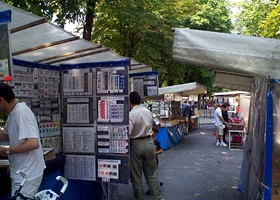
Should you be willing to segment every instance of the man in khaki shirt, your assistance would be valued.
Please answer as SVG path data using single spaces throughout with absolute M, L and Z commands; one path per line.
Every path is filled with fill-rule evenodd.
M 134 196 L 137 200 L 141 200 L 144 199 L 144 192 L 142 180 L 142 170 L 145 176 L 148 187 L 152 196 L 154 200 L 164 200 L 160 195 L 160 188 L 158 178 L 158 174 L 156 160 L 156 156 L 154 148 L 154 142 L 152 136 L 151 138 L 152 133 L 153 117 L 152 113 L 147 109 L 140 106 L 141 98 L 138 92 L 134 91 L 129 94 L 130 100 L 130 104 L 129 123 L 130 145 L 130 176 L 133 188 Z

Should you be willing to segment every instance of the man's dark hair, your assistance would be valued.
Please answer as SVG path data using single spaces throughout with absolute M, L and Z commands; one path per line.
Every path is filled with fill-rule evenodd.
M 11 87 L 8 85 L 4 83 L 0 83 L 0 96 L 4 98 L 8 103 L 12 100 L 15 99 L 15 95 Z
M 155 125 L 153 125 L 152 130 L 156 133 L 160 132 L 159 131 L 159 128 Z
M 141 101 L 141 98 L 138 92 L 137 91 L 133 91 L 129 94 L 130 102 L 134 105 L 140 105 Z
M 230 106 L 229 103 L 226 102 L 222 104 L 221 107 L 225 108 Z

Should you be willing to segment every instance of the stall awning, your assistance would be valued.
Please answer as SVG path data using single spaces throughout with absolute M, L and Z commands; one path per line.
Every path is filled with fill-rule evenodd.
M 192 82 L 192 83 L 181 84 L 179 85 L 169 86 L 161 88 L 159 88 L 159 95 L 165 94 L 180 93 L 184 96 L 200 94 L 206 94 L 207 92 L 207 91 L 206 87 L 196 82 Z
M 178 62 L 191 64 L 195 66 L 202 66 L 211 68 L 217 70 L 228 71 L 235 74 L 236 77 L 240 75 L 244 76 L 269 76 L 276 79 L 280 79 L 280 40 L 264 38 L 244 36 L 233 34 L 220 33 L 208 31 L 192 30 L 191 29 L 175 28 L 175 38 L 173 48 L 173 59 Z
M 214 93 L 213 96 L 227 96 L 242 95 L 250 95 L 250 92 L 240 91 L 230 91 L 228 92 L 222 92 Z
M 217 70 L 215 70 L 215 77 L 213 85 L 215 87 L 223 88 L 227 88 L 233 90 L 237 90 L 250 91 L 250 87 L 253 77 L 254 76 L 251 76 L 235 73 Z
M 12 19 L 9 25 L 11 30 L 10 39 L 12 57 L 16 59 L 42 64 L 47 64 L 57 66 L 61 64 L 70 64 L 87 63 L 98 62 L 115 61 L 129 59 L 116 54 L 108 47 L 90 42 L 68 32 L 43 18 L 37 16 L 23 10 L 19 9 L 0 1 L 0 11 L 12 10 Z M 133 61 L 131 65 L 131 71 L 136 70 L 134 73 L 139 71 L 138 67 L 145 64 L 135 61 Z M 142 68 L 142 72 L 144 70 L 151 71 L 149 66 L 146 66 L 146 69 Z

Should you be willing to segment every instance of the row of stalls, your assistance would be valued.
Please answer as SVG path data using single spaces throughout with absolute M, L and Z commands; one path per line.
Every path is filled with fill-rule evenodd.
M 241 91 L 230 91 L 228 92 L 222 92 L 214 93 L 213 96 L 213 101 L 217 103 L 217 104 L 221 104 L 226 102 L 230 105 L 227 112 L 228 112 L 229 117 L 234 118 L 238 118 L 244 120 L 244 124 L 248 124 L 248 120 L 250 104 L 250 94 L 249 92 Z
M 161 142 L 161 145 L 164 150 L 168 149 L 179 143 L 189 131 L 189 124 L 191 123 L 193 128 L 198 127 L 199 123 L 199 119 L 201 115 L 201 111 L 198 107 L 198 105 L 194 102 L 198 102 L 199 96 L 207 93 L 206 87 L 200 84 L 195 82 L 172 86 L 169 86 L 161 88 L 157 88 L 157 72 L 146 72 L 142 73 L 136 73 L 130 76 L 132 84 L 132 90 L 138 91 L 142 97 L 142 106 L 146 107 L 152 111 L 154 115 L 155 121 L 160 126 L 159 131 L 157 135 L 157 139 Z M 188 98 L 190 104 L 193 108 L 194 112 L 190 119 L 182 116 L 182 103 L 184 98 Z M 144 85 L 144 87 L 139 88 L 139 85 Z
M 100 199 L 110 193 L 110 188 L 113 183 L 129 184 L 130 160 L 129 137 L 128 133 L 129 121 L 129 92 L 131 88 L 131 77 L 153 77 L 157 77 L 157 72 L 153 72 L 150 67 L 133 59 L 120 56 L 114 53 L 107 47 L 89 42 L 69 33 L 44 19 L 9 5 L 0 1 L 0 32 L 1 36 L 0 45 L 0 73 L 1 81 L 5 81 L 13 87 L 17 99 L 27 103 L 35 114 L 38 124 L 47 167 L 44 173 L 43 181 L 39 190 L 46 189 L 51 189 L 57 193 L 61 189 L 55 179 L 57 175 L 63 175 L 70 183 L 63 199 Z M 0 175 L 1 183 L 7 183 L 0 191 L 0 199 L 9 199 L 10 184 L 9 173 L 9 164 L 7 158 L 0 158 Z M 156 94 L 158 90 L 157 81 L 154 85 L 150 85 L 147 91 Z M 141 92 L 146 89 L 143 83 L 138 82 L 133 85 Z M 1 143 L 2 146 L 9 143 Z
M 44 19 L 0 1 L 0 32 L 2 37 L 0 41 L 0 79 L 13 87 L 17 99 L 28 104 L 34 113 L 38 122 L 41 140 L 47 167 L 44 173 L 43 181 L 39 190 L 51 189 L 59 194 L 60 186 L 55 180 L 56 175 L 63 175 L 70 182 L 63 199 L 99 199 L 110 194 L 110 189 L 115 183 L 128 184 L 130 167 L 129 156 L 130 152 L 128 131 L 129 121 L 129 91 L 134 90 L 138 91 L 144 100 L 152 100 L 152 110 L 155 114 L 160 116 L 161 126 L 158 136 L 164 149 L 168 149 L 182 140 L 187 132 L 186 126 L 189 122 L 181 116 L 181 103 L 182 97 L 206 94 L 206 88 L 198 83 L 191 83 L 158 89 L 158 73 L 152 70 L 150 66 L 138 62 L 133 59 L 120 56 L 114 53 L 107 47 L 89 42 L 69 33 Z M 0 181 L 7 183 L 0 191 L 0 199 L 7 199 L 10 194 L 9 174 L 8 170 L 9 164 L 7 158 L 0 158 Z M 192 119 L 198 125 L 199 113 L 198 111 Z M 8 145 L 8 143 L 1 143 L 0 145 Z
M 173 47 L 173 59 L 178 62 L 187 63 L 196 66 L 202 66 L 211 68 L 215 70 L 215 86 L 250 92 L 250 104 L 248 118 L 247 140 L 243 152 L 243 157 L 238 188 L 242 193 L 246 200 L 258 199 L 271 200 L 275 200 L 280 198 L 280 178 L 279 174 L 280 170 L 280 157 L 279 106 L 279 94 L 280 86 L 279 82 L 280 74 L 280 41 L 275 39 L 270 39 L 213 32 L 187 29 L 175 28 L 175 39 Z
M 207 94 L 207 88 L 204 86 L 196 82 L 191 82 L 193 83 L 189 83 L 159 88 L 159 94 L 163 100 L 161 106 L 161 111 L 160 115 L 161 119 L 161 126 L 160 131 L 156 138 L 160 140 L 163 149 L 168 149 L 180 142 L 184 137 L 189 132 L 190 128 L 195 128 L 199 126 L 199 120 L 201 116 L 200 102 L 200 95 Z M 190 118 L 182 116 L 182 105 L 184 100 L 186 100 L 193 110 L 193 114 Z

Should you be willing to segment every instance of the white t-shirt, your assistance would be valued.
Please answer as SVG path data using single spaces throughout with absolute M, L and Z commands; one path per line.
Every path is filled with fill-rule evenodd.
M 24 103 L 17 103 L 13 110 L 9 115 L 6 123 L 4 128 L 4 132 L 9 136 L 10 147 L 18 145 L 28 138 L 38 138 L 40 147 L 37 149 L 29 152 L 17 154 L 13 154 L 9 155 L 10 169 L 10 173 L 11 179 L 15 182 L 21 182 L 23 178 L 15 173 L 19 170 L 26 174 L 27 181 L 37 178 L 42 175 L 45 168 L 46 168 L 43 153 L 39 136 L 39 131 L 36 119 L 30 108 Z
M 223 125 L 223 121 L 218 117 L 221 117 L 222 116 L 222 112 L 220 107 L 219 107 L 217 108 L 216 109 L 214 113 L 215 125 L 215 126 L 219 126 Z

